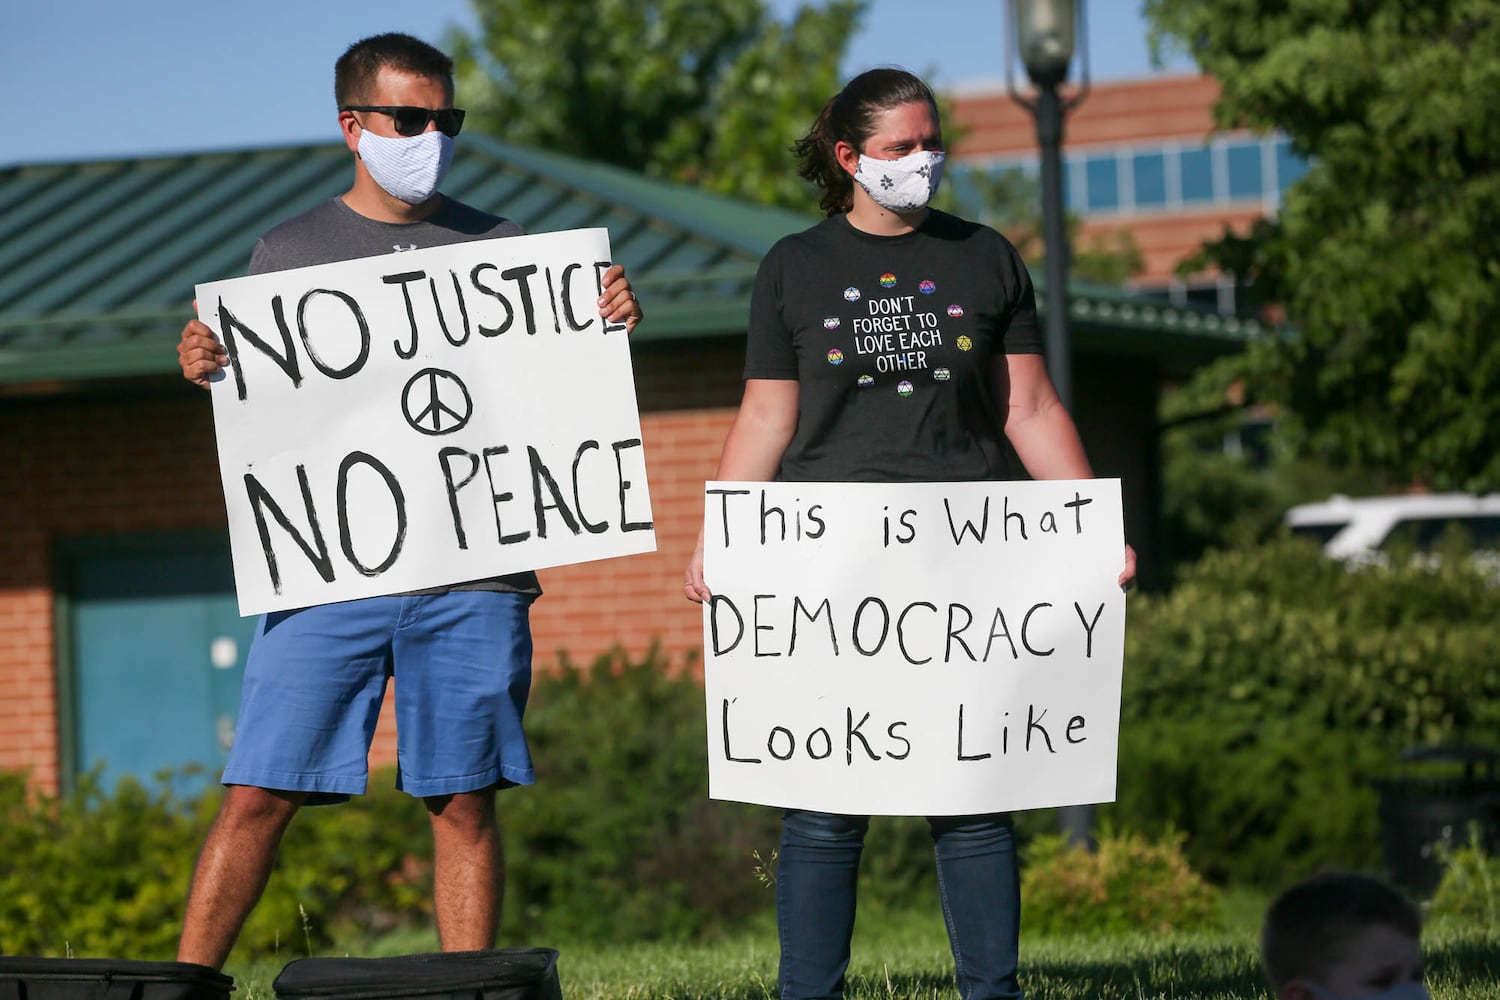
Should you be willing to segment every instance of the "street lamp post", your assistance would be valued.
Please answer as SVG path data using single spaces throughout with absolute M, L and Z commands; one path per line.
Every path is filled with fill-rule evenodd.
M 1080 64 L 1081 87 L 1067 100 L 1058 91 L 1068 74 L 1076 35 L 1083 35 L 1083 0 L 1008 0 L 1013 41 L 1006 46 L 1006 79 L 1010 97 L 1035 116 L 1039 148 L 1045 249 L 1045 343 L 1048 371 L 1061 403 L 1071 412 L 1073 404 L 1072 368 L 1068 326 L 1068 275 L 1070 256 L 1063 213 L 1061 147 L 1065 114 L 1083 100 L 1088 90 L 1087 47 L 1085 43 Z M 1073 844 L 1091 844 L 1092 806 L 1080 805 L 1060 809 L 1061 828 Z M 1023 96 L 1015 87 L 1014 60 L 1017 52 L 1036 91 L 1035 99 Z
M 1046 353 L 1050 377 L 1064 406 L 1072 409 L 1072 376 L 1067 311 L 1067 283 L 1070 258 L 1063 213 L 1061 148 L 1065 115 L 1085 97 L 1088 88 L 1086 44 L 1081 62 L 1082 86 L 1076 94 L 1065 100 L 1058 89 L 1067 76 L 1074 49 L 1075 30 L 1083 27 L 1083 0 L 1008 0 L 1013 40 L 1006 48 L 1006 78 L 1010 97 L 1035 116 L 1039 147 L 1045 250 L 1046 307 L 1045 312 Z M 1037 93 L 1033 100 L 1015 89 L 1014 61 L 1017 52 Z

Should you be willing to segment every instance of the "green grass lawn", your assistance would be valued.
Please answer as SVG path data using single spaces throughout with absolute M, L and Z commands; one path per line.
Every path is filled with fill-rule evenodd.
M 1022 984 L 1030 1000 L 1268 997 L 1256 960 L 1254 927 L 1260 900 L 1230 897 L 1224 931 L 1096 939 L 1022 938 Z M 559 949 L 559 971 L 566 1000 L 709 1000 L 774 1000 L 777 938 L 768 916 L 732 935 L 707 944 L 600 945 L 540 942 Z M 957 996 L 952 984 L 952 961 L 936 906 L 929 912 L 861 912 L 847 996 L 851 1000 L 949 1000 Z M 1500 1000 L 1500 931 L 1442 925 L 1431 927 L 1424 938 L 1433 995 L 1438 1000 Z M 272 961 L 228 966 L 240 987 L 237 1000 L 271 1000 L 271 983 L 284 962 Z M 366 942 L 348 951 L 358 955 L 400 954 L 436 949 L 431 934 L 404 933 Z

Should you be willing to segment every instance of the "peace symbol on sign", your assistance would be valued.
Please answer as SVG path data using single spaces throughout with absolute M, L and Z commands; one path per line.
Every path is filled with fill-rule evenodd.
M 403 390 L 402 403 L 404 415 L 409 425 L 420 433 L 431 436 L 440 436 L 460 430 L 469 422 L 473 408 L 472 398 L 462 380 L 453 373 L 434 368 L 426 368 L 415 374 L 408 382 Z

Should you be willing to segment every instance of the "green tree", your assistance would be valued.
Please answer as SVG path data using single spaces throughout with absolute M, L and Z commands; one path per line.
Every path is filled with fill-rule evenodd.
M 1243 377 L 1254 397 L 1279 404 L 1306 452 L 1377 469 L 1398 481 L 1423 481 L 1440 488 L 1500 489 L 1500 224 L 1500 120 L 1492 105 L 1500 86 L 1500 5 L 1493 0 L 1145 0 L 1156 46 L 1184 48 L 1223 88 L 1215 113 L 1219 126 L 1283 131 L 1311 167 L 1286 193 L 1280 213 L 1241 238 L 1229 234 L 1205 248 L 1207 258 L 1285 306 L 1298 334 L 1257 344 L 1241 359 L 1219 369 L 1220 377 Z
M 601 161 L 753 200 L 812 211 L 817 203 L 813 189 L 798 177 L 789 151 L 840 84 L 839 65 L 865 6 L 860 0 L 838 0 L 801 6 L 787 22 L 775 19 L 761 0 L 473 0 L 479 29 L 448 39 L 457 63 L 458 84 L 474 125 L 509 141 Z

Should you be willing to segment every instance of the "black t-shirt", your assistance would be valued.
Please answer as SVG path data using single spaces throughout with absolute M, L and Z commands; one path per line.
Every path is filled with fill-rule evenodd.
M 1015 478 L 1018 469 L 997 412 L 989 376 L 992 361 L 1007 354 L 1041 353 L 1032 283 L 1015 247 L 993 229 L 933 210 L 918 230 L 889 238 L 855 230 L 841 214 L 778 242 L 762 261 L 752 299 L 745 378 L 799 381 L 798 423 L 778 473 L 782 481 L 874 482 L 969 481 Z

